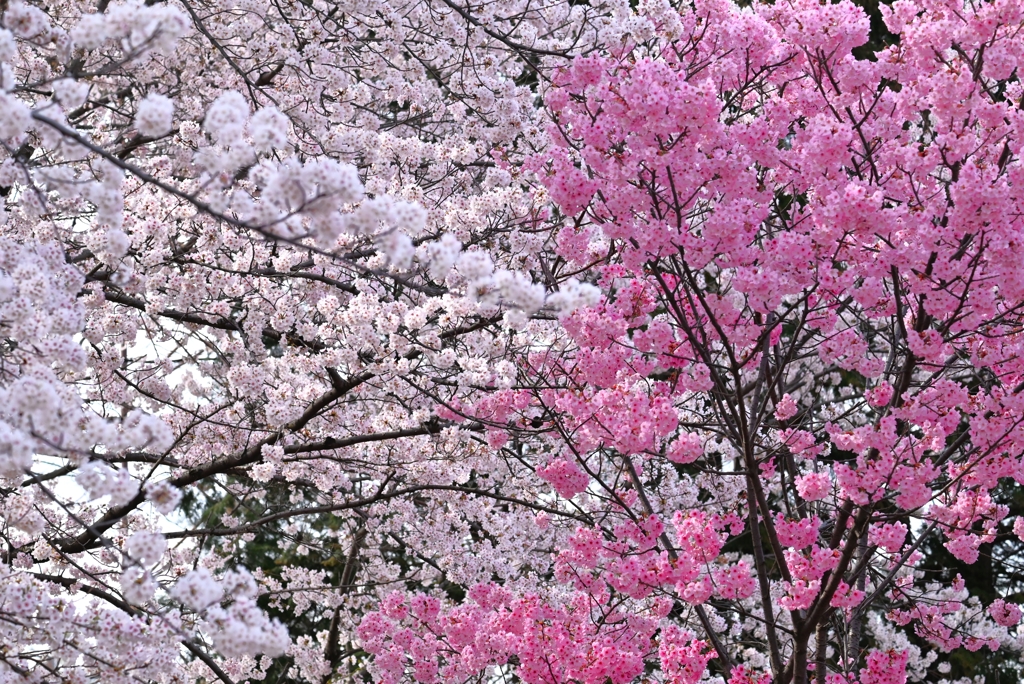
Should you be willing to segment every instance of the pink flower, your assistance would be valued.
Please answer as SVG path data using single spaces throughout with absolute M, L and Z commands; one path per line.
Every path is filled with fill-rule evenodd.
M 1005 627 L 1014 627 L 1020 623 L 1022 616 L 1022 612 L 1020 608 L 1017 604 L 1007 603 L 1002 599 L 997 599 L 989 606 L 988 611 L 996 623 Z
M 576 464 L 562 459 L 555 459 L 546 466 L 537 469 L 537 475 L 550 484 L 560 496 L 568 499 L 585 490 L 589 482 L 589 477 L 578 468 Z
M 853 589 L 844 581 L 840 581 L 836 591 L 831 600 L 830 605 L 837 608 L 852 609 L 859 605 L 865 596 L 864 592 L 857 589 Z
M 776 514 L 775 521 L 775 527 L 780 543 L 784 546 L 801 549 L 811 545 L 818 539 L 818 529 L 821 524 L 821 520 L 815 517 L 798 519 L 790 521 L 786 520 L 782 514 Z
M 682 464 L 692 463 L 704 455 L 704 451 L 702 442 L 699 436 L 693 433 L 682 433 L 672 443 L 667 450 L 666 457 L 671 461 Z
M 872 525 L 869 531 L 869 542 L 884 548 L 890 553 L 896 554 L 904 544 L 908 530 L 907 526 L 900 522 L 881 525 Z
M 783 395 L 776 405 L 774 416 L 780 421 L 785 421 L 791 418 L 797 414 L 799 410 L 799 406 L 789 393 Z
M 893 650 L 883 651 L 873 648 L 869 653 L 866 660 L 866 667 L 860 670 L 860 684 L 905 684 L 907 677 L 906 671 L 909 655 L 907 651 L 899 651 Z
M 869 404 L 875 407 L 881 407 L 887 405 L 893 395 L 894 390 L 888 382 L 881 382 L 865 395 Z
M 725 599 L 744 599 L 752 595 L 757 590 L 757 581 L 751 573 L 751 569 L 745 561 L 741 560 L 736 563 L 716 572 L 714 578 L 718 588 L 717 593 Z
M 808 501 L 816 501 L 826 498 L 831 490 L 831 480 L 827 473 L 819 472 L 799 476 L 795 479 L 797 490 L 801 497 Z

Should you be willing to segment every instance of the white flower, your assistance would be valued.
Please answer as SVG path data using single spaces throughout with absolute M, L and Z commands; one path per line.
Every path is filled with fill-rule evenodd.
M 346 226 L 349 232 L 355 235 L 364 235 L 373 233 L 380 229 L 381 224 L 387 222 L 390 217 L 390 199 L 385 196 L 379 196 L 371 199 L 364 200 L 354 212 L 346 217 Z
M 106 482 L 113 474 L 113 470 L 106 464 L 99 461 L 90 461 L 80 467 L 76 476 L 76 483 L 88 493 L 91 499 L 96 499 L 106 495 Z
M 145 489 L 147 498 L 153 504 L 155 509 L 166 516 L 176 509 L 182 497 L 181 491 L 171 485 L 169 481 L 165 480 L 163 481 L 154 483 L 152 482 L 147 484 Z
M 12 299 L 16 294 L 18 290 L 17 285 L 13 278 L 6 274 L 0 272 L 0 303 L 6 302 Z
M 16 37 L 24 39 L 32 39 L 49 30 L 50 25 L 47 16 L 41 9 L 26 4 L 18 0 L 13 0 L 4 14 L 3 19 L 4 26 L 9 29 Z
M 458 259 L 461 252 L 461 244 L 452 234 L 445 234 L 438 240 L 424 245 L 425 258 L 429 263 L 429 276 L 436 281 L 443 281 Z
M 134 561 L 146 566 L 152 566 L 159 562 L 168 547 L 164 535 L 158 532 L 141 531 L 133 534 L 126 542 L 126 550 L 129 557 Z
M 377 243 L 380 248 L 387 256 L 390 264 L 397 269 L 404 270 L 411 266 L 415 250 L 410 237 L 401 231 L 392 230 L 379 237 Z
M 493 263 L 489 255 L 481 251 L 464 252 L 458 262 L 458 270 L 467 280 L 474 281 L 480 280 L 489 277 L 493 272 Z
M 140 44 L 148 41 L 155 52 L 165 54 L 173 50 L 178 39 L 190 25 L 187 16 L 178 8 L 165 4 L 139 7 L 135 18 L 135 30 L 137 37 L 133 42 Z
M 120 581 L 122 594 L 128 603 L 138 605 L 144 604 L 155 594 L 156 584 L 148 571 L 133 566 L 128 568 L 121 574 Z
M 139 486 L 126 469 L 114 470 L 104 463 L 97 461 L 92 461 L 87 463 L 80 468 L 76 477 L 76 481 L 89 495 L 92 500 L 109 495 L 111 505 L 123 505 L 131 501 L 138 494 Z
M 223 589 L 206 568 L 199 568 L 188 573 L 177 582 L 170 593 L 171 597 L 181 602 L 195 610 L 202 610 L 220 601 L 223 595 Z
M 508 302 L 525 313 L 530 314 L 534 313 L 544 306 L 545 292 L 542 285 L 532 283 L 528 276 L 520 272 L 500 271 L 494 277 L 495 284 L 500 288 L 502 297 Z
M 123 436 L 128 446 L 148 449 L 155 452 L 161 453 L 169 449 L 174 444 L 174 436 L 169 426 L 163 420 L 136 409 L 128 414 L 122 423 Z
M 0 93 L 0 141 L 20 137 L 31 125 L 31 113 L 29 107 L 12 95 Z
M 147 137 L 156 138 L 166 135 L 172 130 L 173 124 L 174 103 L 169 97 L 155 93 L 149 93 L 138 105 L 134 124 L 139 133 Z
M 343 164 L 331 159 L 322 159 L 306 163 L 302 168 L 299 176 L 303 185 L 307 187 L 312 195 L 315 187 L 317 195 L 335 200 L 331 206 L 337 207 L 338 203 L 352 203 L 360 201 L 364 198 L 364 189 L 356 168 L 348 164 Z M 385 208 L 390 212 L 391 208 L 388 204 Z
M 13 429 L 4 422 L 0 420 L 0 477 L 8 478 L 13 480 L 21 477 L 31 468 L 34 442 L 20 430 Z
M 581 283 L 575 279 L 571 278 L 560 285 L 559 290 L 548 297 L 548 303 L 561 315 L 567 315 L 576 309 L 582 307 L 588 307 L 597 304 L 601 296 L 600 289 L 588 283 Z
M 101 14 L 84 14 L 79 20 L 78 24 L 72 29 L 71 35 L 75 45 L 86 50 L 90 50 L 100 47 L 109 37 L 108 31 L 111 24 L 108 17 Z
M 250 468 L 250 475 L 252 479 L 258 482 L 265 483 L 270 481 L 276 473 L 276 465 L 269 463 L 261 463 L 255 465 Z
M 104 246 L 106 251 L 115 258 L 121 258 L 126 255 L 131 244 L 130 239 L 126 233 L 122 230 L 113 228 L 107 230 L 104 235 Z
M 434 362 L 436 366 L 442 369 L 447 369 L 452 367 L 455 363 L 457 359 L 455 351 L 449 348 L 443 350 L 434 357 Z
M 403 321 L 406 328 L 413 331 L 417 331 L 424 327 L 427 323 L 428 317 L 428 310 L 424 307 L 415 307 L 407 312 Z
M 125 505 L 132 501 L 138 493 L 139 489 L 139 484 L 131 476 L 127 469 L 120 469 L 115 471 L 113 476 L 107 480 L 107 492 L 110 496 L 110 503 L 114 506 L 120 506 Z
M 240 597 L 251 598 L 255 597 L 258 591 L 258 587 L 255 580 L 250 572 L 246 569 L 241 567 L 224 572 L 220 579 L 221 584 L 226 594 L 239 598 Z
M 0 62 L 10 62 L 17 56 L 17 46 L 13 34 L 8 29 L 0 29 Z
M 419 234 L 426 227 L 427 217 L 427 211 L 420 204 L 403 200 L 398 200 L 393 203 L 392 210 L 392 224 L 409 234 Z
M 52 86 L 54 94 L 59 103 L 67 110 L 72 110 L 76 109 L 84 104 L 87 98 L 90 87 L 88 83 L 80 82 L 70 78 L 64 78 L 54 82 Z
M 14 88 L 16 84 L 15 72 L 9 63 L 0 63 L 0 91 L 7 93 L 11 92 Z
M 288 144 L 288 131 L 289 121 L 287 117 L 275 107 L 269 106 L 261 109 L 252 116 L 248 124 L 249 134 L 255 149 L 259 152 L 267 152 L 286 148 Z
M 207 111 L 203 126 L 218 144 L 226 145 L 238 141 L 242 136 L 245 122 L 249 113 L 248 104 L 244 96 L 235 91 L 227 91 L 218 97 Z
M 235 658 L 263 653 L 271 657 L 277 657 L 285 652 L 289 644 L 287 630 L 276 620 L 269 620 L 252 599 L 245 598 L 237 600 L 228 610 L 214 609 L 208 611 L 207 620 L 214 628 L 212 634 L 215 645 L 222 654 L 230 658 Z

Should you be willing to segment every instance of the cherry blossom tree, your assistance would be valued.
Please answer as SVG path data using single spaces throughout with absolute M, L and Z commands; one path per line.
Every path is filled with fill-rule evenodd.
M 545 287 L 530 280 L 531 261 L 545 240 L 533 195 L 489 156 L 495 145 L 542 145 L 544 112 L 536 98 L 537 74 L 600 39 L 612 9 L 506 3 L 481 11 L 458 4 L 380 3 L 61 2 L 40 4 L 15 1 L 0 4 L 0 120 L 2 392 L 0 460 L 3 528 L 0 675 L 6 681 L 243 681 L 264 674 L 319 682 L 336 669 L 364 667 L 354 632 L 363 612 L 376 605 L 377 587 L 433 578 L 434 571 L 395 563 L 389 544 L 406 543 L 433 555 L 463 551 L 438 514 L 467 496 L 477 500 L 458 523 L 502 517 L 485 502 L 510 501 L 515 494 L 471 487 L 465 474 L 497 458 L 465 428 L 437 418 L 430 389 L 480 386 L 514 375 L 505 329 L 521 329 L 545 304 Z M 256 532 L 276 535 L 282 558 L 325 557 L 270 573 L 241 563 Z M 316 627 L 307 634 L 286 631 L 299 614 Z M 327 572 L 335 547 L 344 566 Z
M 954 652 L 1024 650 L 1019 585 L 985 596 L 926 562 L 935 543 L 965 565 L 1024 528 L 1003 500 L 1022 483 L 1021 270 L 1023 4 L 899 0 L 870 18 L 850 2 L 787 1 L 741 8 L 728 2 L 430 2 L 0 0 L 0 682 L 521 681 L 530 684 L 718 681 L 888 684 L 949 679 Z
M 694 683 L 711 674 L 733 682 L 898 682 L 943 679 L 955 650 L 1020 650 L 1019 586 L 984 605 L 960 579 L 920 570 L 923 542 L 937 538 L 958 561 L 973 564 L 982 546 L 1024 529 L 992 495 L 1000 482 L 1022 482 L 1018 405 L 1023 384 L 1017 367 L 1021 295 L 1014 245 L 1020 240 L 1020 3 L 895 3 L 881 13 L 896 43 L 858 59 L 857 48 L 869 42 L 869 18 L 851 3 L 775 3 L 740 11 L 726 1 L 648 11 L 649 33 L 574 60 L 545 93 L 552 116 L 550 147 L 526 162 L 559 208 L 552 277 L 594 273 L 606 299 L 562 317 L 563 329 L 528 350 L 520 387 L 449 409 L 482 422 L 584 521 L 540 517 L 539 528 L 555 530 L 553 578 L 559 585 L 524 594 L 492 581 L 450 611 L 424 597 L 395 596 L 359 628 L 384 680 L 435 678 L 422 660 L 436 657 L 441 680 L 459 679 L 489 663 L 526 681 L 628 682 L 643 677 Z M 487 625 L 467 634 L 467 622 Z

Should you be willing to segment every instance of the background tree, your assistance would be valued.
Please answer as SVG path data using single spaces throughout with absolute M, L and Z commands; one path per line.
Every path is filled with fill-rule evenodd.
M 297 679 L 322 680 L 351 651 L 355 625 L 380 586 L 429 585 L 444 574 L 435 557 L 466 552 L 458 530 L 495 515 L 483 501 L 513 502 L 518 491 L 468 484 L 475 463 L 495 460 L 468 426 L 457 428 L 432 416 L 433 401 L 422 388 L 489 385 L 512 367 L 502 363 L 513 331 L 544 305 L 544 288 L 523 275 L 544 236 L 531 226 L 540 209 L 525 188 L 494 167 L 491 149 L 542 142 L 542 114 L 531 86 L 547 65 L 598 41 L 611 9 L 500 3 L 472 13 L 460 4 L 101 2 L 4 3 L 0 35 L 3 226 L 3 401 L 2 444 L 5 591 L 4 676 L 84 680 L 245 680 L 271 668 Z M 252 585 L 224 572 L 267 553 L 276 544 L 280 564 L 257 575 L 261 607 L 297 632 L 287 648 L 280 629 L 251 610 Z M 128 540 L 145 530 L 168 531 L 169 551 L 143 546 L 145 559 L 133 559 Z M 464 272 L 494 274 L 502 281 L 468 292 L 464 274 L 451 270 L 465 247 Z M 327 563 L 349 557 L 364 570 L 357 581 Z M 241 587 L 237 610 L 217 593 Z M 470 573 L 488 577 L 488 565 L 478 556 Z M 82 619 L 54 620 L 69 605 Z M 187 508 L 164 520 L 182 494 Z M 460 496 L 481 500 L 463 511 Z M 186 575 L 180 595 L 168 593 Z

